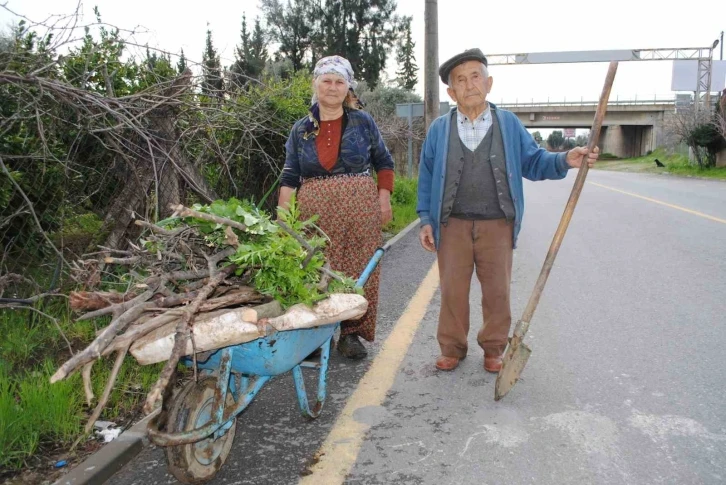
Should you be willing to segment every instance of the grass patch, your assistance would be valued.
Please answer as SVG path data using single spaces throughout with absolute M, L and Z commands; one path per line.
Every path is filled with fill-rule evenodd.
M 708 178 L 726 180 L 726 167 L 716 167 L 701 169 L 697 166 L 690 164 L 687 156 L 679 154 L 668 154 L 662 149 L 658 149 L 649 155 L 635 158 L 612 160 L 599 160 L 595 165 L 595 169 L 627 172 L 648 173 L 663 173 L 684 176 Z M 656 157 L 666 167 L 657 167 L 655 161 Z
M 384 227 L 384 231 L 390 233 L 395 234 L 410 224 L 410 223 L 418 218 L 416 211 L 417 195 L 417 184 L 418 180 L 415 178 L 396 177 L 394 192 L 391 196 L 391 202 L 393 215 L 393 219 Z
M 50 377 L 70 353 L 53 323 L 34 312 L 22 310 L 0 310 L 0 334 L 3 340 L 0 348 L 0 480 L 20 470 L 37 456 L 43 456 L 67 449 L 82 432 L 91 410 L 87 408 L 79 373 L 54 384 L 50 384 Z M 133 357 L 126 358 L 101 419 L 114 421 L 123 426 L 138 413 L 148 391 L 157 378 L 164 363 L 140 367 Z M 37 307 L 42 311 L 55 316 L 76 351 L 82 350 L 94 337 L 97 329 L 107 325 L 108 319 L 75 322 L 65 302 L 54 302 Z M 93 392 L 97 397 L 101 395 L 113 365 L 113 357 L 96 362 L 92 374 Z
M 64 381 L 51 385 L 49 379 L 55 369 L 53 362 L 48 360 L 36 369 L 14 377 L 9 374 L 4 366 L 0 366 L 0 469 L 20 470 L 28 457 L 35 453 L 41 443 L 50 441 L 57 445 L 69 444 L 81 432 L 82 412 L 81 387 L 80 376 L 75 375 Z

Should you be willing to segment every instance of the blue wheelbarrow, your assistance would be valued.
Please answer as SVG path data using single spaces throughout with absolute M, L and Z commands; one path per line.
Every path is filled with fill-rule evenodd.
M 304 416 L 313 419 L 319 416 L 326 398 L 326 379 L 332 338 L 340 322 L 322 326 L 278 332 L 252 341 L 215 350 L 205 361 L 196 363 L 201 375 L 197 381 L 190 381 L 176 393 L 166 411 L 149 421 L 148 436 L 154 444 L 165 447 L 169 470 L 180 482 L 193 484 L 205 482 L 213 478 L 223 465 L 232 447 L 236 429 L 236 419 L 247 407 L 262 388 L 273 377 L 292 370 L 299 406 Z M 318 372 L 317 402 L 311 407 L 305 388 L 302 368 L 314 369 Z M 378 248 L 357 282 L 357 287 L 362 288 L 382 258 L 385 248 Z M 318 362 L 305 359 L 318 348 L 322 351 Z M 165 414 L 166 431 L 160 430 L 160 417 Z M 186 357 L 183 362 L 190 367 L 193 361 Z

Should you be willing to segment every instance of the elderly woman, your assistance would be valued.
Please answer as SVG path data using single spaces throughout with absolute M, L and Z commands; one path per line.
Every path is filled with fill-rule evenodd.
M 349 61 L 339 56 L 329 56 L 317 62 L 314 71 L 312 106 L 308 115 L 294 124 L 286 144 L 287 155 L 281 181 L 281 187 L 278 205 L 286 208 L 295 190 L 303 218 L 319 215 L 318 224 L 330 239 L 325 253 L 332 268 L 354 278 L 359 276 L 381 242 L 381 227 L 392 218 L 390 198 L 394 182 L 394 164 L 375 123 L 369 114 L 358 109 L 359 105 L 352 91 L 357 87 Z M 359 321 L 343 321 L 337 347 L 343 356 L 354 359 L 363 358 L 368 354 L 360 339 L 374 341 L 377 312 L 379 272 L 375 271 L 365 287 L 365 296 L 369 303 L 369 310 Z M 377 184 L 372 175 L 372 169 L 377 173 Z

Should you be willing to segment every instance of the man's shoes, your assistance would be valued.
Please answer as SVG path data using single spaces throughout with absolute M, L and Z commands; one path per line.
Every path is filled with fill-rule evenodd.
M 485 355 L 484 360 L 484 369 L 488 372 L 497 373 L 501 370 L 502 366 L 502 355 L 496 356 L 489 356 Z
M 358 336 L 354 334 L 348 334 L 340 337 L 338 341 L 337 348 L 340 354 L 347 358 L 357 360 L 365 358 L 367 355 L 367 351 L 360 341 Z
M 459 364 L 462 359 L 455 357 L 448 357 L 442 355 L 437 358 L 435 365 L 438 370 L 445 371 L 452 371 L 457 368 Z

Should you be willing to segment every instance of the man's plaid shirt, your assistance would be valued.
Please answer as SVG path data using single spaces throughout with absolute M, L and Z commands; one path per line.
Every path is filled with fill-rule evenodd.
M 492 118 L 491 109 L 487 106 L 483 113 L 471 122 L 461 111 L 457 111 L 457 124 L 459 136 L 464 145 L 471 151 L 475 151 L 487 133 L 492 124 Z

